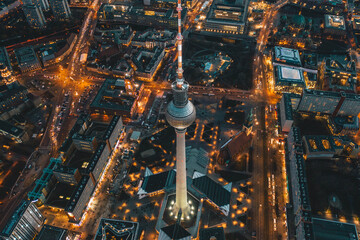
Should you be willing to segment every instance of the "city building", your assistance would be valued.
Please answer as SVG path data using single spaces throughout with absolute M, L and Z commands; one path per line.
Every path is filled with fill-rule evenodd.
M 97 28 L 95 29 L 94 38 L 96 41 L 109 44 L 110 43 L 120 45 L 124 45 L 128 46 L 133 38 L 135 34 L 135 33 L 131 28 L 129 25 L 122 25 L 112 29 L 105 29 Z
M 345 19 L 343 16 L 331 15 L 325 15 L 324 26 L 324 33 L 330 34 L 333 35 L 346 35 L 346 28 Z
M 324 58 L 319 67 L 318 82 L 317 84 L 319 89 L 326 91 L 340 91 L 352 93 L 356 93 L 357 74 L 355 61 L 351 60 L 348 56 L 344 55 L 335 55 Z
M 287 133 L 291 130 L 294 120 L 293 100 L 299 100 L 301 96 L 293 94 L 285 93 L 284 93 L 279 104 L 280 108 L 279 107 L 280 119 L 281 131 Z
M 290 211 L 292 212 L 295 229 L 295 233 L 296 239 L 310 240 L 314 239 L 313 233 L 313 229 L 310 203 L 308 191 L 305 163 L 302 147 L 302 139 L 300 129 L 295 127 L 292 127 L 288 135 L 286 142 L 286 162 L 288 171 L 288 183 L 289 193 L 292 197 L 290 196 L 292 208 Z
M 240 131 L 235 134 L 235 136 L 231 138 L 220 148 L 219 155 L 217 159 L 217 163 L 221 165 L 227 165 L 232 162 L 234 161 L 238 161 L 237 158 L 240 155 L 245 153 L 251 145 L 252 143 L 252 136 L 251 134 L 247 134 L 246 131 Z
M 7 85 L 0 85 L 0 119 L 5 121 L 18 114 L 19 114 L 28 107 L 34 107 L 31 94 L 29 94 L 27 88 L 19 84 L 17 81 Z
M 119 220 L 102 218 L 100 221 L 94 240 L 107 240 L 118 239 L 135 240 L 139 239 L 139 223 L 135 222 Z
M 1 63 L 0 64 L 0 85 L 10 85 L 15 83 L 16 82 L 16 78 L 12 75 L 12 73 L 5 64 Z
M 315 70 L 317 73 L 318 67 L 318 54 L 313 52 L 308 52 L 304 51 L 302 55 L 303 67 L 305 71 L 310 70 Z
M 118 76 L 122 78 L 128 78 L 129 76 L 133 76 L 134 71 L 129 62 L 128 62 L 124 59 L 120 59 L 122 60 L 118 61 L 116 65 L 112 68 L 111 69 L 112 73 L 116 76 Z
M 302 70 L 298 68 L 285 66 L 279 66 L 274 66 L 274 77 L 275 81 L 274 86 L 274 91 L 277 92 L 282 93 L 286 92 L 291 93 L 301 93 L 304 88 L 306 88 L 303 72 Z
M 132 65 L 135 71 L 135 75 L 136 79 L 146 81 L 152 81 L 154 76 L 156 73 L 165 55 L 165 51 L 164 48 L 156 47 L 152 48 L 154 49 L 149 49 L 141 48 L 133 55 L 131 59 Z
M 20 69 L 22 73 L 41 69 L 41 65 L 39 60 L 32 46 L 28 47 L 24 47 L 17 49 L 14 50 L 17 61 Z
M 50 0 L 50 3 L 52 11 L 56 19 L 61 20 L 66 20 L 70 18 L 71 16 L 71 11 L 67 0 Z
M 320 159 L 330 159 L 336 156 L 344 156 L 349 157 L 356 158 L 359 152 L 359 146 L 355 143 L 346 137 L 330 136 L 323 136 L 319 135 L 315 136 L 308 135 L 303 137 L 303 143 L 307 159 L 319 158 Z
M 192 185 L 197 191 L 197 192 L 201 194 L 201 198 L 207 201 L 210 205 L 214 207 L 220 211 L 226 216 L 228 216 L 230 209 L 230 202 L 232 183 L 227 183 L 229 184 L 223 185 L 215 181 L 208 176 L 204 174 L 198 172 L 194 172 L 192 180 Z
M 0 237 L 5 240 L 22 239 L 33 239 L 37 233 L 39 233 L 45 219 L 34 203 L 28 200 L 23 200 L 18 206 L 5 226 L 0 233 Z
M 68 230 L 63 228 L 59 228 L 54 226 L 46 225 L 44 225 L 39 233 L 36 237 L 35 240 L 67 240 L 68 234 Z
M 46 21 L 43 13 L 41 8 L 35 4 L 26 4 L 22 6 L 22 9 L 25 15 L 27 21 L 30 26 L 34 28 L 44 28 L 46 25 Z
M 297 108 L 297 111 L 301 112 L 317 114 L 322 115 L 331 115 L 335 116 L 339 115 L 346 116 L 357 116 L 360 112 L 360 97 L 359 95 L 341 92 L 333 92 L 314 90 L 304 89 L 301 98 L 300 102 Z
M 299 51 L 295 49 L 285 48 L 286 47 L 275 46 L 274 49 L 273 56 L 273 60 L 274 62 L 288 65 L 293 66 L 300 66 L 302 65 L 301 62 Z
M 321 239 L 332 240 L 345 239 L 354 240 L 358 240 L 358 234 L 357 229 L 355 224 L 325 219 L 317 218 L 314 217 L 312 220 L 313 220 L 313 224 L 314 238 L 316 240 Z
M 344 13 L 345 7 L 345 5 L 348 5 L 348 2 L 345 3 L 341 0 L 301 0 L 303 1 L 295 0 L 291 0 L 290 3 L 299 5 L 305 9 L 309 9 L 313 10 L 327 13 L 331 14 L 335 14 L 339 15 Z M 350 4 L 353 1 L 349 1 Z
M 340 101 L 341 97 L 341 95 L 337 93 L 333 92 L 329 92 L 313 90 L 309 90 L 305 89 L 303 92 L 299 105 L 297 110 L 301 112 L 311 112 L 316 113 L 329 114 L 330 115 L 334 113 Z
M 24 5 L 30 5 L 34 4 L 35 5 L 40 9 L 43 11 L 48 11 L 49 9 L 49 4 L 48 0 L 24 0 L 22 1 Z
M 348 135 L 355 135 L 358 133 L 359 129 L 359 120 L 358 116 L 336 116 L 334 117 L 330 117 L 328 121 L 329 123 L 329 128 L 331 131 L 333 135 L 339 135 L 343 136 Z
M 91 3 L 90 2 L 89 0 L 70 0 L 70 3 L 71 7 L 89 7 L 87 6 Z
M 138 110 L 138 106 L 140 105 L 139 100 L 143 95 L 143 90 L 144 86 L 140 83 L 135 83 L 131 80 L 127 79 L 109 79 L 111 78 L 105 80 L 93 101 L 90 105 L 90 109 L 91 113 L 95 114 L 116 115 L 121 116 L 124 121 L 125 122 L 129 121 L 130 118 L 136 114 Z
M 7 51 L 5 47 L 0 47 L 0 63 L 4 64 L 9 70 L 10 71 L 12 71 L 12 67 L 10 59 Z
M 214 2 L 211 6 L 209 11 L 207 15 L 203 30 L 209 32 L 213 32 L 218 34 L 229 35 L 240 35 L 244 34 L 247 20 L 247 16 L 249 0 L 241 0 L 234 1 L 222 0 L 214 1 Z
M 53 170 L 61 165 L 62 161 L 62 156 L 57 157 L 59 158 L 50 158 L 50 162 L 47 167 L 43 170 L 41 177 L 35 181 L 35 186 L 32 191 L 31 190 L 28 194 L 28 198 L 32 201 L 37 203 L 35 204 L 41 205 L 45 202 L 49 192 L 50 192 L 53 185 L 54 180 L 53 176 Z
M 65 141 L 59 149 L 59 157 L 51 159 L 48 167 L 44 169 L 42 176 L 37 180 L 34 189 L 27 195 L 31 200 L 66 212 L 71 222 L 79 222 L 94 190 L 104 170 L 110 156 L 117 143 L 118 139 L 123 128 L 121 117 L 115 115 L 110 122 L 98 122 L 93 120 L 87 115 L 81 115 L 76 122 Z
M 312 17 L 302 15 L 300 11 L 298 14 L 294 14 L 286 13 L 282 12 L 281 15 L 279 25 L 277 26 L 277 30 L 272 39 L 276 45 L 287 46 L 291 47 L 295 46 L 300 49 L 307 47 L 311 48 L 318 44 L 317 36 L 321 34 L 319 25 L 313 21 Z
M 174 224 L 161 228 L 158 239 L 161 240 L 191 240 L 192 238 L 190 233 L 184 228 L 179 224 L 177 223 L 175 224 Z
M 143 32 L 139 31 L 138 31 L 132 41 L 133 46 L 149 48 L 151 49 L 155 47 L 166 48 L 173 46 L 175 46 L 176 40 L 176 31 L 166 30 L 161 30 L 149 29 Z
M 176 172 L 173 170 L 162 172 L 155 174 L 153 174 L 149 168 L 146 168 L 144 177 L 139 186 L 138 196 L 141 199 L 145 197 L 150 197 L 164 192 L 174 188 L 175 186 L 175 180 Z
M 209 240 L 213 239 L 220 240 L 225 240 L 224 228 L 222 227 L 213 227 L 211 228 L 204 228 L 200 229 L 199 236 L 199 240 Z
M 6 121 L 4 121 L 0 120 L 0 135 L 2 135 L 18 143 L 20 143 L 25 142 L 29 140 L 29 136 L 25 130 L 11 124 Z
M 126 24 L 131 24 L 143 26 L 149 26 L 159 28 L 176 29 L 178 24 L 177 11 L 173 9 L 163 8 L 145 8 L 138 6 L 133 6 L 128 3 L 117 2 L 112 4 L 103 4 L 99 11 L 99 22 L 120 22 Z M 187 9 L 184 9 L 181 14 L 181 22 L 183 25 L 186 18 Z
M 77 35 L 73 33 L 65 40 L 65 45 L 61 44 L 62 47 L 59 50 L 58 45 L 54 44 L 50 44 L 38 49 L 40 58 L 43 65 L 45 67 L 56 64 L 60 62 L 66 58 L 71 52 L 72 51 L 74 46 L 77 39 Z
M 338 109 L 338 112 L 336 112 L 336 115 L 351 116 L 357 116 L 360 112 L 360 95 L 354 94 L 345 94 L 345 99 L 343 98 L 342 100 L 344 101 L 340 101 Z M 344 95 L 343 93 L 342 96 Z

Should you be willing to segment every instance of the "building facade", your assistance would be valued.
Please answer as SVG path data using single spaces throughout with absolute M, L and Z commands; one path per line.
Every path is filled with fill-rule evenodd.
M 52 11 L 56 19 L 61 20 L 66 20 L 70 18 L 71 16 L 71 11 L 68 3 L 67 0 L 50 0 L 50 3 Z
M 39 233 L 45 219 L 44 217 L 38 209 L 33 202 L 23 200 L 13 214 L 0 234 L 3 240 L 33 239 L 37 233 Z
M 30 26 L 34 28 L 44 28 L 46 25 L 46 21 L 43 13 L 41 8 L 34 4 L 24 4 L 22 8 L 25 15 L 27 21 Z

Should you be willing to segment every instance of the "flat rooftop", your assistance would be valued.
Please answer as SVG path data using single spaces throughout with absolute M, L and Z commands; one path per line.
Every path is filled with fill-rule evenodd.
M 11 65 L 9 57 L 7 51 L 5 47 L 0 47 L 0 63 L 2 63 L 6 65 L 7 67 L 11 69 Z
M 301 84 L 305 85 L 304 77 L 303 74 L 302 70 L 298 69 L 299 68 L 280 66 L 275 66 L 276 76 L 276 84 L 285 84 L 283 83 L 292 84 Z
M 166 30 L 160 30 L 151 29 L 141 32 L 140 31 L 136 33 L 133 39 L 133 41 L 145 42 L 146 41 L 162 42 L 166 41 L 175 40 L 177 35 L 176 31 Z
M 111 219 L 107 219 L 103 218 L 100 222 L 94 240 L 133 240 L 137 239 L 139 224 L 136 222 L 126 221 Z
M 199 236 L 199 240 L 208 240 L 213 239 L 210 237 L 215 237 L 216 240 L 225 240 L 225 238 L 224 229 L 221 227 L 216 227 L 212 228 L 206 228 L 200 229 Z
M 115 110 L 126 111 L 130 112 L 133 105 L 137 97 L 126 94 L 125 86 L 119 84 L 118 79 L 106 79 L 104 82 L 90 106 L 90 107 L 95 108 L 101 108 Z
M 26 210 L 30 203 L 30 201 L 27 201 L 23 200 L 16 209 L 9 220 L 8 220 L 6 225 L 2 230 L 0 233 L 0 236 L 10 236 L 11 233 L 16 226 L 19 221 Z
M 0 120 L 0 131 L 2 131 L 17 137 L 19 137 L 25 132 L 22 129 L 15 126 L 11 124 L 6 121 L 4 121 Z
M 346 31 L 345 20 L 343 16 L 331 15 L 325 15 L 325 28 L 329 28 L 339 30 Z
M 152 174 L 148 176 L 145 176 L 142 185 L 139 190 L 139 194 L 150 193 L 165 189 L 165 188 L 175 185 L 176 177 L 176 172 L 173 170 L 169 170 L 171 171 L 167 171 L 155 174 Z
M 312 213 L 313 217 L 317 217 L 331 219 L 338 219 L 341 217 L 345 218 L 346 223 L 354 221 L 354 216 L 360 216 L 360 207 L 358 203 L 360 200 L 359 179 L 358 174 L 353 174 L 356 170 L 356 160 L 348 160 L 345 158 L 340 158 L 336 161 L 327 159 L 308 159 L 305 161 L 306 169 L 307 182 Z M 352 239 L 350 238 L 331 238 L 323 237 L 319 239 L 331 239 Z M 326 234 L 327 230 L 323 230 L 322 234 Z
M 314 218 L 313 219 L 313 227 L 314 235 L 316 240 L 358 240 L 358 236 L 357 232 L 356 227 L 354 224 L 338 222 L 339 221 L 333 221 L 324 219 Z
M 35 240 L 63 240 L 65 237 L 68 231 L 65 229 L 52 226 L 48 225 L 44 225 L 41 230 L 39 234 L 36 236 Z
M 240 24 L 244 24 L 246 21 L 247 12 L 248 6 L 248 2 L 250 1 L 236 0 L 233 1 L 229 0 L 214 0 L 213 4 L 211 6 L 206 18 L 207 20 L 224 22 L 225 23 Z
M 71 155 L 65 163 L 66 166 L 73 168 L 79 169 L 80 171 L 86 169 L 87 167 L 87 165 L 83 163 L 89 162 L 93 153 L 84 151 L 81 151 L 76 149 L 72 155 L 71 153 Z
M 136 52 L 132 58 L 134 65 L 136 65 L 137 69 L 136 71 L 141 72 L 146 72 L 144 73 L 150 72 L 156 65 L 158 61 L 163 55 L 164 49 L 159 47 L 156 47 L 151 50 L 149 49 L 140 49 L 137 53 Z
M 15 49 L 14 51 L 19 64 L 20 65 L 35 63 L 38 63 L 38 59 L 34 50 L 33 47 L 22 47 L 24 48 Z
M 46 201 L 46 205 L 64 209 L 70 201 L 71 197 L 77 186 L 75 185 L 71 185 L 66 183 L 58 182 L 48 196 Z
M 301 63 L 299 52 L 298 50 L 294 49 L 287 48 L 276 46 L 274 49 L 274 53 L 275 59 L 276 61 L 281 62 L 298 65 L 299 65 L 300 67 Z

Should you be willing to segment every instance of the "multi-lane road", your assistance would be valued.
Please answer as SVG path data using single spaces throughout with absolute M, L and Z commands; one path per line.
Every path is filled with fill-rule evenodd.
M 267 70 L 264 64 L 264 53 L 266 49 L 268 39 L 272 29 L 274 20 L 280 8 L 287 4 L 288 0 L 280 0 L 271 7 L 265 12 L 262 24 L 262 28 L 257 39 L 257 44 L 254 59 L 254 70 L 253 74 L 254 78 L 254 87 L 257 100 L 258 99 L 262 99 L 263 103 L 258 106 L 256 113 L 260 124 L 256 128 L 256 140 L 254 146 L 254 167 L 253 182 L 256 183 L 254 187 L 253 211 L 252 222 L 252 229 L 256 230 L 257 239 L 266 240 L 271 240 L 275 239 L 274 228 L 273 229 L 274 223 L 273 208 L 269 203 L 269 191 L 268 187 L 269 185 L 268 176 L 270 176 L 269 167 L 270 163 L 269 158 L 268 133 L 266 123 L 266 118 L 265 105 L 273 102 L 268 91 L 269 87 L 269 80 L 267 77 Z

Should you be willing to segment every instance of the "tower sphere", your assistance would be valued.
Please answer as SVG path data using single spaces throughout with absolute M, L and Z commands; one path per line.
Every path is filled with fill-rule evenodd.
M 184 129 L 190 126 L 194 121 L 196 117 L 196 111 L 194 106 L 189 100 L 184 107 L 181 107 L 175 106 L 173 101 L 171 101 L 168 106 L 167 109 L 166 114 L 166 118 L 169 124 L 173 127 L 177 129 Z

